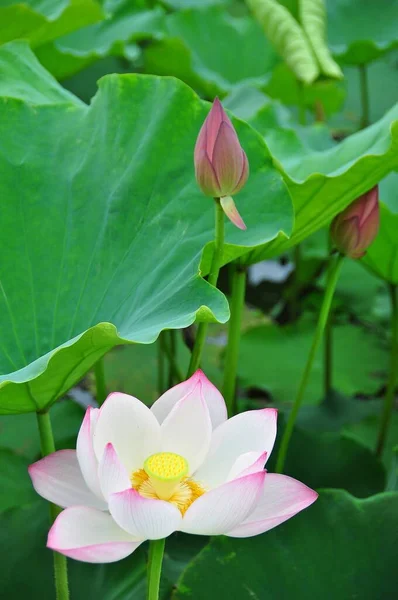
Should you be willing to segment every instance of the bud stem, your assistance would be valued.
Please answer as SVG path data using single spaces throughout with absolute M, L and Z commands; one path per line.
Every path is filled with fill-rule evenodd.
M 279 473 L 283 472 L 284 465 L 290 440 L 294 427 L 298 413 L 302 403 L 314 360 L 323 335 L 324 330 L 327 322 L 334 293 L 342 265 L 343 255 L 339 254 L 331 265 L 330 272 L 327 283 L 315 333 L 311 347 L 292 410 L 290 414 L 283 434 L 278 456 L 276 467 L 276 472 Z
M 391 320 L 391 331 L 392 335 L 391 346 L 390 371 L 384 402 L 384 406 L 380 426 L 376 449 L 376 455 L 381 457 L 387 436 L 393 410 L 395 392 L 395 388 L 398 372 L 398 286 L 393 284 L 389 284 L 392 311 Z
M 221 266 L 223 253 L 224 239 L 224 213 L 221 206 L 219 198 L 215 198 L 215 246 L 210 271 L 208 277 L 208 283 L 215 287 L 217 285 L 218 277 Z M 208 326 L 208 322 L 201 322 L 198 326 L 187 375 L 189 378 L 200 366 L 201 357 L 206 338 Z
M 238 262 L 234 262 L 232 268 L 231 315 L 228 328 L 228 337 L 224 368 L 223 394 L 226 404 L 229 418 L 236 413 L 235 398 L 237 370 L 242 314 L 244 304 L 246 287 L 246 267 Z

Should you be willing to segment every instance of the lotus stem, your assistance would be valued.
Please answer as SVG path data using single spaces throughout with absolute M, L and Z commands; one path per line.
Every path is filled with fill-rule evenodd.
M 376 455 L 381 457 L 383 451 L 389 428 L 393 411 L 396 384 L 398 375 L 398 286 L 390 283 L 389 286 L 392 314 L 391 315 L 391 332 L 392 336 L 391 343 L 390 368 L 389 377 L 384 401 L 384 405 L 381 420 L 376 449 Z
M 236 411 L 236 390 L 237 372 L 242 315 L 244 305 L 246 288 L 246 267 L 238 262 L 232 264 L 232 274 L 231 315 L 228 330 L 228 337 L 225 360 L 224 371 L 223 394 L 226 404 L 229 416 L 233 416 Z
M 360 87 L 361 107 L 362 112 L 360 124 L 360 129 L 364 129 L 369 125 L 370 119 L 369 113 L 370 113 L 369 99 L 368 80 L 368 74 L 367 67 L 364 63 L 359 66 Z
M 150 543 L 147 575 L 148 579 L 147 600 L 158 600 L 159 596 L 161 573 L 165 543 L 165 539 L 161 539 L 159 540 L 151 540 Z
M 224 241 L 224 213 L 221 206 L 219 198 L 215 198 L 215 246 L 210 271 L 208 277 L 209 284 L 215 287 L 217 283 L 222 261 Z M 191 356 L 187 377 L 189 377 L 199 368 L 202 354 L 206 338 L 208 326 L 208 322 L 201 322 L 198 326 L 194 345 Z
M 55 581 L 56 597 L 57 600 L 69 600 L 68 572 L 67 571 L 67 560 L 65 556 L 53 551 L 54 577 Z M 55 452 L 55 446 L 51 423 L 50 416 L 48 411 L 36 412 L 39 433 L 40 437 L 41 454 L 44 457 Z M 50 515 L 50 521 L 52 525 L 61 510 L 54 503 L 49 503 Z
M 285 430 L 283 434 L 278 456 L 276 467 L 276 472 L 281 473 L 283 470 L 291 436 L 293 431 L 297 416 L 302 403 L 315 357 L 321 341 L 328 318 L 331 305 L 334 293 L 342 265 L 343 255 L 339 254 L 331 264 L 330 272 L 327 283 L 315 333 L 304 371 L 299 386 L 293 407 L 288 419 Z
M 107 396 L 107 392 L 105 379 L 104 362 L 102 357 L 94 364 L 94 371 L 96 387 L 96 397 L 98 405 L 101 406 L 105 400 Z

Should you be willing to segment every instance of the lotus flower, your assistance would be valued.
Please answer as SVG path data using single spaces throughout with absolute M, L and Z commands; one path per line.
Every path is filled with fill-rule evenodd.
M 331 225 L 331 235 L 334 243 L 340 252 L 354 259 L 360 258 L 365 255 L 366 251 L 377 235 L 379 228 L 379 215 L 378 186 L 375 186 L 356 200 L 342 212 L 336 216 Z
M 61 450 L 40 460 L 28 468 L 35 490 L 46 499 L 66 508 L 56 519 L 49 533 L 48 547 L 72 558 L 88 562 L 113 562 L 128 556 L 144 541 L 163 538 L 176 531 L 207 535 L 223 534 L 234 537 L 249 537 L 265 532 L 288 519 L 314 502 L 318 494 L 298 481 L 283 475 L 267 473 L 263 468 L 275 442 L 277 411 L 270 408 L 245 412 L 227 420 L 226 406 L 221 395 L 200 370 L 189 379 L 170 389 L 155 402 L 151 409 L 132 396 L 120 393 L 111 394 L 100 409 L 88 408 L 79 433 L 76 450 Z
M 240 229 L 247 229 L 238 212 L 231 196 L 237 194 L 247 181 L 249 170 L 248 161 L 245 153 L 241 147 L 235 130 L 217 97 L 199 133 L 196 144 L 194 154 L 195 173 L 198 184 L 205 195 L 220 199 L 221 206 L 229 219 Z

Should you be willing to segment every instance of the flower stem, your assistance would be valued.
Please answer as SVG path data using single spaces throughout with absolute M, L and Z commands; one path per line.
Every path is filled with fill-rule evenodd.
M 158 600 L 159 596 L 159 592 L 161 575 L 161 571 L 165 544 L 165 539 L 158 540 L 150 540 L 148 565 L 147 570 L 148 583 L 147 592 L 147 600 Z
M 333 378 L 333 314 L 332 310 L 329 310 L 329 315 L 326 324 L 324 334 L 324 349 L 323 358 L 324 362 L 323 366 L 324 386 L 324 398 L 327 403 L 333 386 L 332 380 Z M 333 263 L 333 258 L 331 254 L 332 252 L 333 246 L 331 238 L 329 233 L 328 242 L 328 259 L 327 270 L 326 285 L 328 285 Z
M 312 344 L 298 390 L 293 407 L 288 419 L 285 430 L 283 434 L 278 456 L 276 467 L 276 472 L 281 473 L 283 470 L 290 440 L 299 410 L 303 400 L 304 395 L 312 368 L 313 362 L 320 344 L 328 317 L 335 289 L 341 268 L 343 256 L 339 254 L 331 265 L 330 272 L 316 329 Z
M 376 449 L 376 455 L 381 457 L 388 432 L 393 410 L 394 402 L 395 390 L 398 374 L 398 286 L 393 284 L 389 284 L 392 311 L 391 320 L 391 332 L 392 336 L 391 345 L 390 368 L 389 378 L 385 396 L 384 403 Z
M 68 574 L 67 569 L 67 561 L 66 557 L 56 552 L 53 552 L 54 572 L 56 595 L 56 600 L 69 600 Z M 55 447 L 49 412 L 45 411 L 36 413 L 40 439 L 41 453 L 43 457 L 55 452 Z M 51 524 L 53 523 L 61 510 L 55 505 L 49 502 Z
M 101 406 L 107 397 L 107 393 L 105 379 L 104 362 L 102 357 L 94 364 L 94 371 L 96 387 L 96 398 L 99 406 Z
M 228 330 L 228 337 L 225 361 L 224 370 L 223 393 L 229 416 L 233 416 L 236 411 L 235 397 L 239 346 L 241 331 L 241 323 L 245 297 L 246 285 L 246 267 L 238 262 L 232 264 L 232 282 L 231 309 L 231 315 Z
M 368 77 L 367 66 L 364 64 L 360 64 L 359 67 L 360 87 L 361 107 L 362 112 L 360 124 L 360 129 L 366 128 L 369 124 L 369 102 L 368 81 Z
M 215 246 L 210 271 L 208 277 L 208 281 L 212 286 L 216 286 L 221 265 L 223 253 L 224 239 L 224 214 L 219 199 L 215 197 Z M 198 326 L 194 345 L 191 356 L 187 377 L 190 377 L 199 367 L 202 353 L 206 338 L 208 326 L 208 322 L 201 322 Z

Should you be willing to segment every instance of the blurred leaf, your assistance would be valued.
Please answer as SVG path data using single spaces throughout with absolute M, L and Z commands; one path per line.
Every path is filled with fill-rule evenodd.
M 296 324 L 282 327 L 275 325 L 265 326 L 251 329 L 242 336 L 238 373 L 245 385 L 266 390 L 271 393 L 274 402 L 293 403 L 313 338 L 315 323 L 304 318 Z M 335 389 L 347 395 L 359 393 L 372 395 L 383 385 L 388 361 L 388 352 L 381 346 L 377 335 L 365 329 L 350 325 L 340 325 L 333 328 L 333 363 L 334 367 L 333 382 Z M 320 348 L 314 362 L 309 383 L 305 395 L 304 402 L 309 405 L 319 402 L 323 394 L 322 389 L 323 373 L 322 348 Z
M 392 173 L 380 183 L 380 229 L 376 238 L 361 261 L 373 273 L 379 277 L 393 284 L 398 284 L 398 177 L 398 173 Z
M 71 388 L 101 356 L 117 344 L 154 341 L 163 328 L 182 328 L 197 320 L 228 320 L 228 306 L 225 297 L 199 277 L 199 263 L 204 246 L 213 239 L 214 213 L 212 201 L 203 197 L 195 182 L 192 155 L 195 139 L 209 109 L 184 84 L 173 79 L 132 75 L 107 77 L 100 82 L 100 90 L 90 107 L 66 103 L 43 107 L 31 106 L 29 98 L 23 102 L 5 98 L 1 115 L 1 195 L 10 199 L 1 215 L 3 249 L 1 253 L 2 308 L 1 412 L 31 412 L 49 405 Z M 261 137 L 244 123 L 236 122 L 239 135 L 250 161 L 251 179 L 238 198 L 249 230 L 243 233 L 227 223 L 226 230 L 225 262 L 275 237 L 281 229 L 288 234 L 292 224 L 291 201 Z M 28 48 L 19 42 L 6 47 L 16 67 L 21 56 L 37 65 Z
M 300 0 L 299 5 L 299 20 L 306 35 L 315 56 L 320 66 L 320 70 L 326 77 L 339 79 L 343 77 L 343 73 L 338 65 L 333 59 L 327 44 L 327 32 L 325 0 Z
M 319 65 L 312 50 L 310 42 L 299 23 L 297 21 L 285 7 L 276 0 L 247 0 L 247 4 L 252 11 L 254 15 L 263 28 L 267 38 L 270 40 L 286 63 L 294 74 L 297 79 L 307 84 L 309 84 L 316 80 L 320 73 Z
M 383 399 L 381 399 L 379 415 L 371 416 L 361 421 L 361 422 L 345 426 L 344 431 L 345 432 L 365 445 L 374 452 L 376 447 L 377 440 L 380 427 L 380 422 L 381 406 Z M 394 448 L 397 444 L 398 436 L 398 413 L 394 411 L 391 421 L 382 458 L 387 469 L 390 469 L 392 459 L 394 452 Z
M 332 390 L 327 397 L 319 405 L 313 406 L 304 406 L 301 408 L 296 421 L 299 428 L 317 433 L 324 432 L 340 432 L 345 425 L 356 424 L 371 415 L 378 415 L 380 411 L 380 400 L 365 400 L 347 397 L 340 393 Z
M 11 450 L 21 457 L 25 457 L 31 462 L 40 458 L 40 444 L 36 418 L 34 413 L 19 415 L 0 415 L 0 446 Z M 83 408 L 71 400 L 62 400 L 55 403 L 50 412 L 51 419 L 56 449 L 75 448 L 75 441 L 84 416 Z
M 0 487 L 2 491 L 0 498 L 0 512 L 16 506 L 22 506 L 33 501 L 36 495 L 33 489 L 27 468 L 29 464 L 27 460 L 8 449 L 0 448 Z
M 327 0 L 329 44 L 334 55 L 339 61 L 349 64 L 364 64 L 374 60 L 398 46 L 398 39 L 396 23 L 396 17 L 398 13 L 398 0 L 379 0 L 375 2 L 367 0 Z
M 49 70 L 57 79 L 64 79 L 76 73 L 97 60 L 107 56 L 120 56 L 130 60 L 139 54 L 138 46 L 134 46 L 133 41 L 152 39 L 162 32 L 164 12 L 160 7 L 150 10 L 137 10 L 130 0 L 125 0 L 118 8 L 116 12 L 109 15 L 104 21 L 81 29 L 58 39 L 53 43 L 42 46 L 36 50 L 36 55 L 45 68 Z
M 27 39 L 33 47 L 55 39 L 70 32 L 103 19 L 103 14 L 99 3 L 94 0 L 26 0 L 22 2 L 7 0 L 0 8 L 0 44 L 16 39 Z
M 320 598 L 330 600 L 357 598 L 368 600 L 393 598 L 396 590 L 396 577 L 395 572 L 398 520 L 398 493 L 384 493 L 365 500 L 355 499 L 346 492 L 335 490 L 324 490 L 313 506 L 266 534 L 247 539 L 235 539 L 224 537 L 215 537 L 211 542 L 186 569 L 178 583 L 177 590 L 173 596 L 174 600 L 192 599 L 227 598 L 231 600 L 295 600 Z
M 210 8 L 206 10 L 189 10 L 173 13 L 165 19 L 166 39 L 151 44 L 145 50 L 145 71 L 162 75 L 173 75 L 181 79 L 211 100 L 218 94 L 223 96 L 236 85 L 246 81 L 262 85 L 268 80 L 270 72 L 278 59 L 274 51 L 262 32 L 260 26 L 249 17 L 237 18 L 228 15 L 224 10 L 217 8 Z
M 358 441 L 340 433 L 324 433 L 304 431 L 297 427 L 293 432 L 283 472 L 288 475 L 306 483 L 310 487 L 315 489 L 324 488 L 334 488 L 343 489 L 358 497 L 367 497 L 384 490 L 386 483 L 386 473 L 383 465 L 376 457 L 374 452 Z M 267 466 L 269 472 L 274 472 L 283 428 L 278 424 L 278 440 Z
M 1 592 L 7 600 L 19 600 L 24 597 L 33 600 L 40 600 L 54 598 L 52 554 L 46 547 L 46 541 L 49 524 L 47 505 L 44 501 L 39 500 L 31 505 L 6 511 L 0 513 L 0 558 L 2 566 L 0 577 Z M 146 566 L 147 544 L 144 544 L 130 556 L 119 562 L 108 564 L 91 564 L 68 560 L 68 568 L 71 598 L 75 600 L 84 600 L 97 598 L 101 600 L 146 600 Z M 162 575 L 160 600 L 168 600 L 172 589 L 177 579 L 186 565 L 203 547 L 207 541 L 207 537 L 193 536 L 179 533 L 167 539 Z

